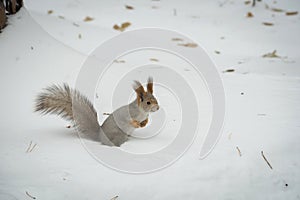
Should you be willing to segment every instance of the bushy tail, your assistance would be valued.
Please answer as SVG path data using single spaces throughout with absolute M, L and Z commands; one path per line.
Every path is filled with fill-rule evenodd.
M 43 114 L 55 114 L 65 119 L 73 122 L 75 126 L 81 133 L 85 133 L 86 136 L 92 139 L 98 139 L 98 135 L 100 130 L 100 126 L 97 119 L 97 114 L 91 102 L 77 90 L 70 89 L 70 87 L 66 84 L 62 85 L 64 86 L 53 85 L 44 89 L 44 91 L 39 94 L 36 99 L 35 112 L 39 112 Z

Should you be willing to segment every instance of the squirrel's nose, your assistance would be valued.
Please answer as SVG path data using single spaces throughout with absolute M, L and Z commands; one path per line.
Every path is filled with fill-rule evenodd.
M 158 110 L 159 110 L 159 106 L 158 105 L 154 105 L 156 106 L 153 106 L 151 110 L 153 111 L 151 112 L 154 112 Z

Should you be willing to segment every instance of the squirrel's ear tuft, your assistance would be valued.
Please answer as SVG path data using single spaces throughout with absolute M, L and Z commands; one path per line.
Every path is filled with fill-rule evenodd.
M 139 81 L 134 81 L 133 88 L 135 91 L 137 95 L 138 104 L 142 101 L 143 101 L 145 91 L 142 85 Z
M 148 79 L 147 88 L 147 92 L 150 92 L 152 95 L 153 91 L 153 78 L 150 76 Z

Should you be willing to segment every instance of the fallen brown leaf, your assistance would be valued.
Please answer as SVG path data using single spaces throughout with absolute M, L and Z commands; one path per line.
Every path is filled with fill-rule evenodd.
M 194 48 L 198 46 L 196 43 L 185 43 L 181 44 L 177 44 L 180 46 L 189 47 L 190 48 Z
M 299 13 L 296 11 L 294 12 L 286 12 L 286 15 L 289 16 L 293 15 L 297 15 Z
M 249 18 L 253 17 L 254 15 L 250 12 L 248 12 L 246 16 Z
M 116 24 L 112 27 L 116 30 L 123 31 L 125 30 L 125 29 L 131 25 L 131 23 L 129 22 L 125 22 L 120 25 L 122 26 L 120 26 Z
M 134 7 L 127 5 L 125 5 L 125 8 L 129 10 L 133 10 L 134 8 Z
M 86 16 L 83 21 L 88 22 L 94 20 L 94 18 L 87 16 Z
M 268 22 L 263 22 L 262 24 L 266 26 L 273 26 L 275 24 Z

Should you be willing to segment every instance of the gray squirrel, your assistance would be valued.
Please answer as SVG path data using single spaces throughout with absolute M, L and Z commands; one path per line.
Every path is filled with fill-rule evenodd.
M 129 104 L 119 108 L 109 115 L 100 127 L 97 118 L 97 113 L 91 102 L 83 95 L 79 91 L 72 89 L 66 84 L 62 86 L 55 85 L 45 88 L 43 92 L 39 93 L 35 102 L 35 112 L 39 112 L 42 114 L 55 114 L 63 118 L 72 122 L 79 132 L 84 134 L 88 138 L 100 142 L 105 145 L 112 146 L 119 146 L 128 140 L 128 136 L 130 136 L 136 128 L 145 127 L 148 122 L 149 113 L 157 111 L 159 108 L 158 102 L 153 94 L 153 81 L 152 77 L 148 77 L 147 92 L 139 81 L 134 81 L 133 88 L 136 93 L 136 99 Z

